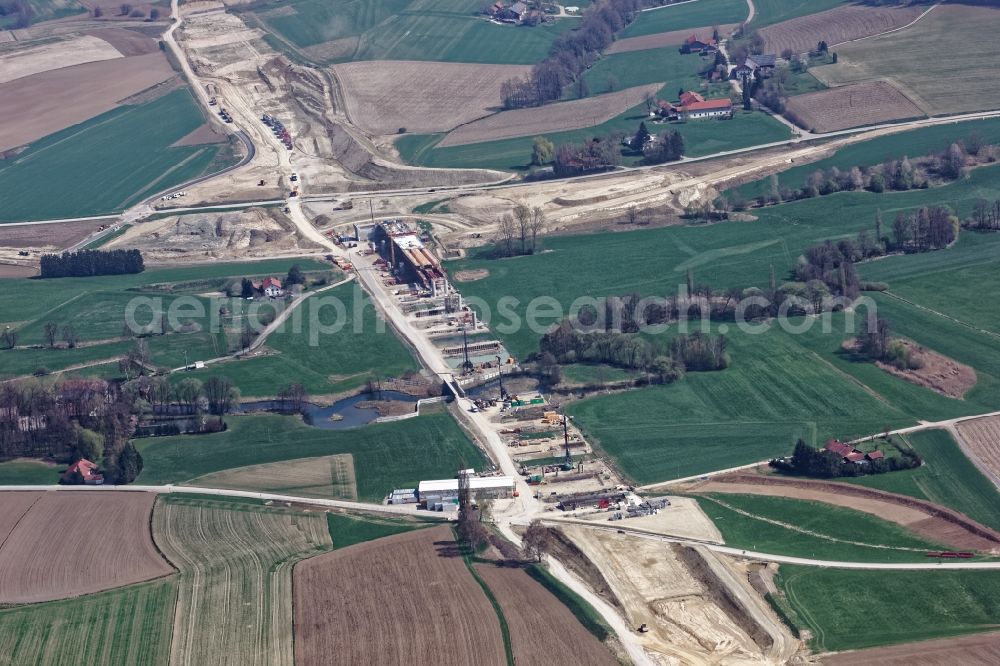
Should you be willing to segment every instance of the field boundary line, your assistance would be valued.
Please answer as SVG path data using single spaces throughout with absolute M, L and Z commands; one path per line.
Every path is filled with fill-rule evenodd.
M 946 0 L 941 0 L 930 7 L 909 23 L 905 25 L 876 34 L 848 40 L 830 45 L 830 49 L 836 47 L 843 45 L 879 37 L 907 29 L 917 23 L 933 10 L 942 4 Z
M 541 518 L 541 524 L 556 527 L 570 525 L 586 527 L 595 530 L 623 533 L 636 537 L 667 543 L 673 543 L 689 546 L 700 546 L 717 553 L 734 557 L 758 561 L 826 568 L 864 570 L 1000 570 L 1000 561 L 955 562 L 950 561 L 899 563 L 863 562 L 840 560 L 824 560 L 782 555 L 731 547 L 710 541 L 677 536 L 658 534 L 632 528 L 618 528 L 612 525 L 606 525 L 580 519 L 566 518 Z
M 998 339 L 1000 339 L 1000 334 L 990 330 L 980 328 L 970 323 L 934 309 L 909 300 L 898 295 L 890 290 L 886 290 L 884 293 L 890 297 L 916 308 L 933 314 L 953 322 L 976 332 Z
M 972 452 L 967 442 L 956 424 L 950 424 L 943 428 L 950 432 L 962 452 L 977 468 L 985 476 L 1000 490 L 1000 476 L 992 469 L 981 460 L 979 456 Z
M 37 497 L 25 510 L 14 524 L 11 529 L 2 541 L 0 541 L 0 551 L 2 551 L 3 547 L 8 539 L 13 535 L 20 523 L 24 518 L 41 498 L 42 497 Z
M 855 546 L 875 548 L 889 550 L 897 550 L 913 552 L 925 552 L 928 549 L 899 546 L 893 546 L 854 541 L 834 537 L 818 532 L 810 530 L 791 524 L 758 515 L 731 505 L 717 498 L 704 495 L 698 495 L 703 498 L 749 518 L 765 522 L 796 532 L 834 542 L 850 544 Z

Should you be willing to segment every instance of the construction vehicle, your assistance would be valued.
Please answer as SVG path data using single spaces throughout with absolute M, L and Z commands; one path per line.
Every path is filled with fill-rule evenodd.
M 213 96 L 214 97 L 210 98 L 209 103 L 210 106 L 215 106 L 217 103 L 217 98 Z
M 649 630 L 647 623 L 643 623 L 639 626 L 638 631 L 640 633 L 647 633 Z M 620 529 L 619 532 L 624 533 Z
M 293 189 L 289 194 L 289 196 L 290 198 L 299 196 L 298 195 L 298 191 Z
M 290 179 L 293 183 L 294 182 L 298 181 L 298 177 L 297 174 L 293 172 L 291 175 Z
M 264 179 L 260 179 L 258 183 L 258 186 L 263 186 L 265 185 L 265 181 Z

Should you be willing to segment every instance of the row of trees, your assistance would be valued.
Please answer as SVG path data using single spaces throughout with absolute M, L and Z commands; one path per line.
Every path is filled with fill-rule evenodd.
M 680 377 L 685 370 L 698 371 L 714 371 L 729 367 L 726 336 L 711 336 L 700 333 L 676 336 L 668 340 L 652 339 L 635 334 L 615 331 L 585 332 L 578 330 L 568 321 L 564 321 L 541 338 L 539 364 L 543 366 L 553 363 L 568 364 L 579 362 L 600 363 L 653 373 L 663 382 L 671 382 Z
M 117 249 L 115 250 L 83 250 L 76 252 L 65 252 L 60 255 L 46 254 L 40 258 L 41 278 L 79 277 L 141 273 L 144 269 L 144 262 L 140 251 L 136 249 Z
M 827 195 L 843 191 L 858 191 L 865 190 L 876 193 L 888 191 L 903 191 L 928 187 L 932 179 L 953 180 L 961 177 L 970 163 L 996 161 L 998 147 L 985 144 L 979 133 L 974 133 L 963 141 L 951 143 L 944 151 L 912 160 L 906 156 L 898 160 L 890 159 L 878 165 L 845 169 L 833 167 L 827 170 L 816 170 L 807 177 L 801 189 L 782 188 L 776 175 L 770 176 L 768 192 L 757 200 L 760 205 Z
M 596 60 L 602 51 L 612 43 L 615 34 L 631 22 L 640 8 L 640 0 L 604 0 L 586 9 L 577 28 L 560 36 L 553 44 L 546 59 L 535 65 L 527 77 L 510 79 L 501 83 L 501 104 L 507 109 L 530 107 L 561 99 L 565 88 L 579 78 Z
M 142 458 L 130 442 L 136 425 L 132 415 L 131 396 L 116 385 L 102 380 L 67 380 L 56 383 L 31 379 L 0 384 L 0 457 L 46 457 L 65 462 L 71 462 L 85 457 L 100 464 L 107 481 L 111 483 L 131 483 L 142 470 Z
M 504 213 L 497 219 L 498 229 L 497 236 L 494 242 L 494 252 L 497 256 L 504 257 L 532 254 L 537 251 L 539 242 L 539 235 L 543 233 L 546 221 L 544 212 L 539 206 L 529 207 L 523 203 L 518 203 L 510 213 Z
M 851 462 L 845 462 L 839 454 L 823 449 L 815 449 L 799 439 L 790 458 L 770 460 L 770 466 L 791 474 L 815 478 L 833 478 L 869 475 L 919 467 L 922 463 L 921 458 L 910 449 L 898 448 L 900 455 L 869 461 L 864 464 L 855 464 Z

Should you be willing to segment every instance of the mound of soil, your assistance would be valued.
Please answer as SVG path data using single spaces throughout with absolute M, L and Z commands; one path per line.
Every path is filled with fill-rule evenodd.
M 475 269 L 473 270 L 466 270 L 458 271 L 453 274 L 453 279 L 458 282 L 470 282 L 480 280 L 487 277 L 491 274 L 488 269 Z
M 915 369 L 901 369 L 887 363 L 876 361 L 876 366 L 888 373 L 914 384 L 930 389 L 941 395 L 957 399 L 963 399 L 965 394 L 977 384 L 977 376 L 974 369 L 955 360 L 919 345 L 913 341 L 896 338 L 922 367 Z M 860 342 L 855 338 L 845 342 L 842 347 L 852 352 L 858 352 Z

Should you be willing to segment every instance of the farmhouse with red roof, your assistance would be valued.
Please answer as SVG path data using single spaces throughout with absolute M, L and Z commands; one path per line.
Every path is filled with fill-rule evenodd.
M 69 484 L 102 485 L 104 481 L 104 476 L 97 472 L 98 465 L 86 459 L 80 459 L 71 465 L 62 476 L 62 483 Z
M 263 280 L 260 288 L 264 295 L 271 297 L 278 297 L 284 295 L 284 291 L 282 286 L 282 282 L 277 278 L 273 277 L 268 277 Z

